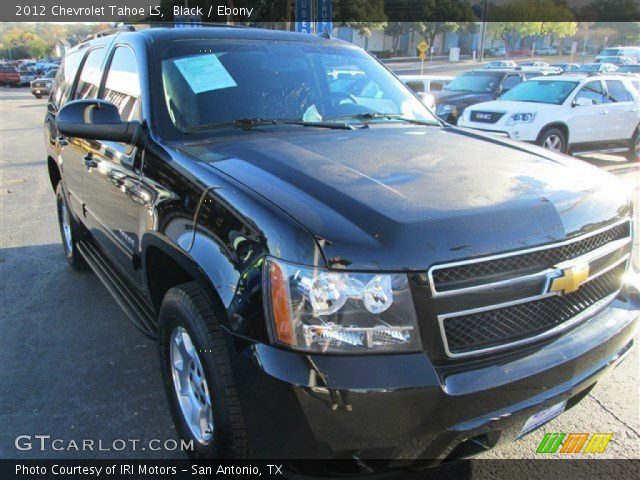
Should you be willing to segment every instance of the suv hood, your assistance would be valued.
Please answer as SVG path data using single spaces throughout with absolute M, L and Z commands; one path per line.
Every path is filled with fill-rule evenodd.
M 615 177 L 583 162 L 559 155 L 550 158 L 547 151 L 455 128 L 427 127 L 387 124 L 352 130 L 329 130 L 300 127 L 240 132 L 224 139 L 178 145 L 178 149 L 205 162 L 235 179 L 290 215 L 316 238 L 330 266 L 341 265 L 356 269 L 424 269 L 433 263 L 511 250 L 558 240 L 597 228 L 617 217 L 628 214 L 628 198 Z

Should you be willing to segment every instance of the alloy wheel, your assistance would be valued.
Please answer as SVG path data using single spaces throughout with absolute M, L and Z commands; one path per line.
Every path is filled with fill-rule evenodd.
M 214 431 L 213 412 L 209 390 L 203 368 L 194 345 L 187 331 L 182 327 L 178 326 L 172 331 L 170 346 L 170 358 L 173 382 L 177 399 L 185 422 L 196 440 L 203 445 L 209 444 L 212 440 Z
M 551 134 L 544 141 L 542 146 L 546 149 L 556 152 L 561 153 L 562 151 L 562 140 L 559 135 Z
M 73 247 L 72 240 L 72 236 L 70 214 L 68 209 L 64 200 L 60 202 L 60 219 L 62 230 L 64 246 L 67 252 L 71 252 Z

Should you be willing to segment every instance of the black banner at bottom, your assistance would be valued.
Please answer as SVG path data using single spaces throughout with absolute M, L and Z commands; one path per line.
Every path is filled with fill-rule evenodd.
M 476 459 L 451 462 L 427 468 L 432 462 L 410 462 L 364 461 L 356 459 L 332 460 L 249 460 L 238 461 L 184 460 L 68 460 L 15 460 L 1 459 L 0 464 L 0 476 L 1 480 L 16 479 L 93 479 L 112 480 L 125 479 L 196 480 L 215 477 L 224 478 L 298 479 L 309 478 L 347 478 L 352 477 L 378 479 L 453 479 L 457 480 L 486 479 L 556 478 L 560 479 L 601 480 L 612 478 L 623 480 L 640 478 L 640 459 L 609 460 L 587 459 L 565 460 L 558 459 L 538 460 L 534 459 L 520 460 Z

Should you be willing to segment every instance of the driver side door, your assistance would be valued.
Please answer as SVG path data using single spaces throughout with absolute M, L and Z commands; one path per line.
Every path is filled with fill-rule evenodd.
M 145 191 L 141 187 L 140 179 L 142 162 L 142 153 L 140 149 L 132 145 L 110 141 L 94 141 L 94 148 L 90 153 L 84 178 L 84 187 L 86 194 L 87 221 L 94 237 L 115 264 L 125 274 L 134 285 L 141 286 L 143 282 L 142 274 L 139 265 L 140 233 L 144 226 Z M 99 97 L 116 105 L 122 121 L 141 121 L 140 81 L 135 51 L 127 45 L 117 45 L 110 55 L 105 74 L 104 85 Z

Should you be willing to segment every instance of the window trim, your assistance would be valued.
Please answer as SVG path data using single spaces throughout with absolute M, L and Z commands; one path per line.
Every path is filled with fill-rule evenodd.
M 123 47 L 128 48 L 132 52 L 135 59 L 138 76 L 138 84 L 140 92 L 140 96 L 139 100 L 140 104 L 140 117 L 139 121 L 142 123 L 145 117 L 144 110 L 143 93 L 140 63 L 136 50 L 131 44 L 120 42 L 112 45 L 106 59 L 106 62 L 103 69 L 101 82 L 98 91 L 98 98 L 104 100 L 104 93 L 106 86 L 106 82 L 116 51 L 119 47 Z
M 88 49 L 83 58 L 77 70 L 74 81 L 73 86 L 68 96 L 67 101 L 71 98 L 75 100 L 75 96 L 77 88 L 81 73 L 83 70 L 89 55 L 93 52 L 101 49 L 105 49 L 105 45 L 99 45 L 94 48 Z M 100 88 L 103 81 L 104 75 L 104 62 L 106 58 L 106 53 L 103 59 L 100 67 L 101 69 L 101 80 L 98 86 L 98 92 L 96 98 L 99 98 Z
M 603 97 L 606 101 L 606 87 L 602 79 L 591 79 L 584 82 L 583 84 L 578 86 L 575 93 L 571 99 L 571 105 L 575 101 L 580 93 L 585 87 L 591 83 L 599 83 Z M 605 102 L 592 105 L 594 107 L 606 105 L 610 102 Z
M 619 79 L 607 79 L 603 81 L 606 89 L 606 96 L 610 101 L 607 103 L 616 104 L 623 104 L 633 102 L 633 98 L 632 94 L 629 90 L 628 87 L 623 80 Z M 624 90 L 626 94 L 626 100 L 620 101 L 613 100 L 609 92 L 609 87 L 608 82 L 619 82 Z

